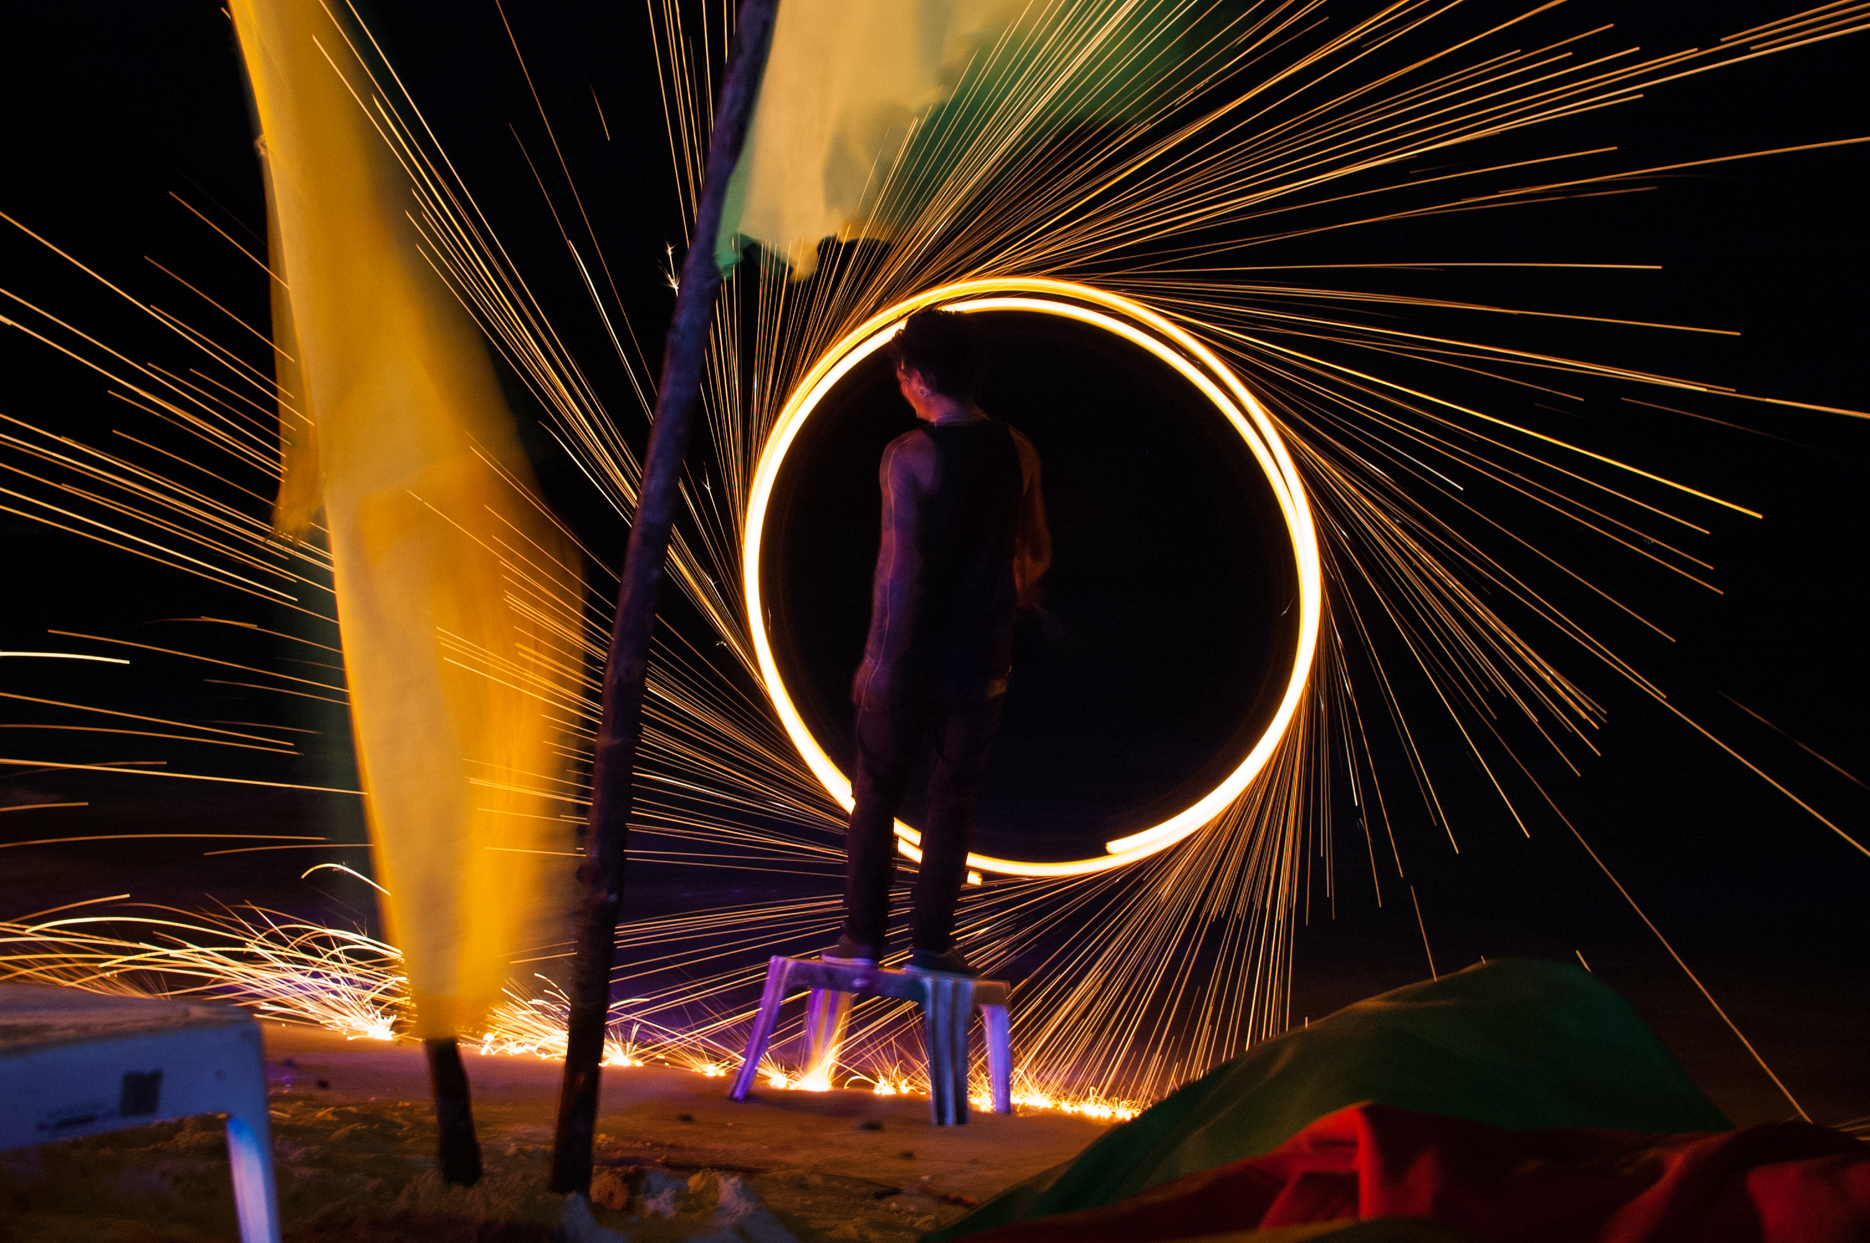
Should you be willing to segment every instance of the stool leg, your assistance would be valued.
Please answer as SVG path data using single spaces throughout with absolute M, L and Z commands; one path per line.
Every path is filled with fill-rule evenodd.
M 237 1215 L 242 1243 L 280 1243 L 280 1225 L 277 1215 L 274 1180 L 267 1123 L 263 1115 L 258 1121 L 258 1130 L 248 1119 L 230 1115 L 226 1124 L 229 1157 L 233 1178 Z
M 851 994 L 835 990 L 815 989 L 810 992 L 807 1020 L 807 1061 L 802 1084 L 810 1088 L 828 1088 L 846 1030 L 852 1002 Z
M 1002 1005 L 981 1006 L 986 1039 L 988 1067 L 994 1112 L 1000 1114 L 1011 1114 L 1013 1110 L 1010 1094 L 1010 1024 L 1007 1008 Z
M 229 1157 L 234 1187 L 237 1215 L 242 1243 L 280 1243 L 280 1225 L 277 1215 L 274 1180 L 267 1123 L 263 1115 L 258 1121 L 258 1131 L 248 1119 L 230 1115 L 226 1124 Z
M 974 1011 L 972 979 L 963 977 L 953 980 L 949 1012 L 950 1038 L 954 1070 L 951 1082 L 953 1124 L 964 1125 L 969 1122 L 971 1064 L 969 1031 Z
M 784 994 L 790 964 L 784 957 L 774 956 L 769 961 L 769 968 L 761 1002 L 750 1033 L 742 1065 L 729 1094 L 731 1100 L 744 1101 L 757 1075 L 759 1062 L 767 1048 Z
M 928 977 L 924 986 L 923 1021 L 932 1123 L 937 1126 L 952 1125 L 950 1081 L 952 1076 L 952 1060 L 948 1052 L 945 981 L 939 977 Z
M 242 1040 L 251 1051 L 243 1066 L 236 1060 L 229 1065 L 226 1136 L 241 1243 L 280 1243 L 281 1227 L 278 1213 L 261 1034 L 255 1024 Z
M 939 1126 L 966 1124 L 968 1115 L 968 1025 L 972 1011 L 972 981 L 964 977 L 933 975 L 927 979 L 924 1004 L 925 1043 L 927 1047 L 932 1122 Z

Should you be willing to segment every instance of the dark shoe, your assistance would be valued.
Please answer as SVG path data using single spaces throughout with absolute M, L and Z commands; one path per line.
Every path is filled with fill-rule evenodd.
M 913 950 L 910 962 L 906 969 L 911 972 L 929 974 L 945 974 L 972 977 L 977 977 L 982 973 L 965 959 L 956 947 L 941 952 L 917 948 Z
M 835 946 L 820 954 L 820 960 L 831 965 L 877 968 L 880 955 L 879 948 L 856 942 L 847 935 L 842 935 Z M 870 978 L 859 976 L 851 982 L 857 988 L 867 987 L 873 982 Z
M 848 934 L 843 934 L 836 945 L 820 955 L 822 961 L 842 965 L 859 965 L 876 966 L 879 960 L 880 954 L 879 948 L 854 941 Z

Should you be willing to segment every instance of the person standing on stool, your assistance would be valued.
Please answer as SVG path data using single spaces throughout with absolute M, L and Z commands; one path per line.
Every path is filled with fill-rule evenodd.
M 909 316 L 889 348 L 901 392 L 922 424 L 888 444 L 881 461 L 882 523 L 868 641 L 851 689 L 857 716 L 852 815 L 849 822 L 843 935 L 824 961 L 874 966 L 886 948 L 888 896 L 897 853 L 893 824 L 919 751 L 927 739 L 933 744 L 921 862 L 914 890 L 910 970 L 977 975 L 954 942 L 954 917 L 973 837 L 977 795 L 1007 692 L 1016 608 L 1038 606 L 1038 587 L 1051 559 L 1037 451 L 1021 433 L 984 413 L 975 401 L 987 354 L 978 323 L 968 314 L 929 308 Z

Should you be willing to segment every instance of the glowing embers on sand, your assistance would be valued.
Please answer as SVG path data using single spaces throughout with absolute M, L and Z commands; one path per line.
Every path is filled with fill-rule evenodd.
M 1299 623 L 1284 689 L 1272 718 L 1238 765 L 1202 796 L 1156 824 L 1105 843 L 1105 855 L 1065 861 L 1030 861 L 971 854 L 968 864 L 980 872 L 1029 877 L 1081 875 L 1116 868 L 1160 852 L 1214 821 L 1243 793 L 1273 757 L 1303 700 L 1317 644 L 1322 610 L 1322 575 L 1313 520 L 1303 485 L 1278 430 L 1261 405 L 1220 358 L 1188 332 L 1139 302 L 1077 283 L 1037 278 L 986 278 L 945 285 L 899 303 L 864 322 L 825 353 L 796 386 L 773 425 L 753 480 L 742 548 L 743 581 L 751 633 L 762 678 L 777 713 L 804 761 L 831 796 L 848 809 L 851 804 L 849 781 L 805 722 L 775 660 L 761 583 L 762 547 L 768 511 L 783 462 L 809 417 L 842 378 L 888 343 L 904 317 L 931 304 L 969 313 L 1013 311 L 1060 317 L 1099 329 L 1148 352 L 1201 392 L 1248 448 L 1276 498 L 1287 535 L 1298 589 Z M 899 820 L 896 829 L 903 854 L 919 860 L 919 833 Z
M 411 1038 L 411 1005 L 400 953 L 393 946 L 358 932 L 322 927 L 253 906 L 192 913 L 150 905 L 143 916 L 110 911 L 41 922 L 0 921 L 0 979 L 56 984 L 104 993 L 208 999 L 244 1006 L 266 1020 L 322 1028 L 355 1040 L 393 1041 Z M 712 1039 L 628 1017 L 629 1000 L 615 1003 L 603 1060 L 605 1067 L 666 1066 L 721 1080 L 738 1065 L 739 1051 Z M 540 975 L 541 995 L 527 997 L 510 986 L 471 1045 L 484 1055 L 531 1056 L 550 1061 L 563 1060 L 567 1004 L 559 987 Z M 811 1082 L 769 1055 L 761 1064 L 760 1082 L 771 1090 L 867 1089 L 879 1095 L 926 1095 L 925 1075 L 914 1059 L 847 1069 L 835 1083 L 828 1075 Z M 1015 1069 L 1015 1105 L 1115 1121 L 1134 1116 L 1141 1106 L 1092 1093 L 1077 1097 L 1052 1091 Z M 976 1067 L 975 1079 L 985 1083 L 984 1069 Z
M 142 906 L 149 914 L 98 913 L 36 923 L 0 921 L 0 979 L 64 985 L 105 993 L 213 999 L 244 1005 L 266 1019 L 322 1027 L 354 1039 L 392 1040 L 409 1023 L 410 1003 L 398 950 L 365 934 L 318 926 L 255 907 L 191 913 L 159 906 Z

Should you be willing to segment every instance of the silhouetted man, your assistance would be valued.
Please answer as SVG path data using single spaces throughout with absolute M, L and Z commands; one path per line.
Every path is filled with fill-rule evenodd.
M 972 841 L 978 791 L 1007 690 L 1016 607 L 1037 605 L 1037 586 L 1051 559 L 1037 452 L 1022 434 L 985 414 L 974 400 L 986 357 L 978 324 L 967 314 L 931 309 L 910 316 L 891 345 L 899 387 L 923 425 L 889 443 L 881 460 L 882 526 L 868 642 L 851 690 L 858 714 L 843 937 L 825 959 L 873 966 L 885 948 L 889 887 L 897 854 L 892 825 L 920 747 L 932 736 L 933 750 L 912 922 L 911 970 L 976 974 L 954 944 L 954 914 Z

